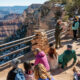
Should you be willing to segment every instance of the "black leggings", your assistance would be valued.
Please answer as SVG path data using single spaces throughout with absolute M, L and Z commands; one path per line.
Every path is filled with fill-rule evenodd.
M 74 39 L 77 39 L 77 30 L 73 30 L 73 33 Z

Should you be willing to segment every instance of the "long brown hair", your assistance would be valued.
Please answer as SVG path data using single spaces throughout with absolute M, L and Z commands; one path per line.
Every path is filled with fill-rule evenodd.
M 54 58 L 54 55 L 57 59 L 57 54 L 56 49 L 51 47 L 49 50 L 48 55 L 52 58 Z
M 34 75 L 36 80 L 40 79 L 38 78 L 44 79 L 49 78 L 47 79 L 51 80 L 51 77 L 48 73 L 46 69 L 43 64 L 40 64 L 40 63 L 34 67 Z

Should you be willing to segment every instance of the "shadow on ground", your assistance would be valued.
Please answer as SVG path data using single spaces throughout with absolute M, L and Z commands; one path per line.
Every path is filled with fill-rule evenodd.
M 71 64 L 68 68 L 67 66 L 65 70 L 64 68 L 61 72 L 59 68 L 53 71 L 51 71 L 52 76 L 53 75 L 57 75 L 69 69 L 75 65 L 73 64 Z

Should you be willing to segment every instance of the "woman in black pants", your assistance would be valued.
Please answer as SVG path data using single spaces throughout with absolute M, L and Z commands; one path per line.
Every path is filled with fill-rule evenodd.
M 77 40 L 77 32 L 79 25 L 78 19 L 76 17 L 73 22 L 72 28 L 73 32 L 73 40 Z

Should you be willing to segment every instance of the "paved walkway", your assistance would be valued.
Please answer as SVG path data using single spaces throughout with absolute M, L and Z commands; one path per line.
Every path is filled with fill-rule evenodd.
M 64 53 L 63 52 L 66 48 L 67 43 L 68 44 L 72 44 L 73 45 L 73 49 L 77 50 L 76 51 L 76 54 L 79 56 L 77 56 L 79 60 L 80 47 L 80 41 L 79 39 L 76 43 L 76 41 L 73 41 L 70 39 L 66 40 L 64 40 L 62 41 L 63 47 L 57 50 L 58 54 Z M 54 73 L 53 71 L 54 75 L 53 75 L 55 79 L 56 80 L 73 80 L 73 74 L 72 70 L 74 66 L 60 73 L 56 72 Z M 8 68 L 6 69 L 1 72 L 0 73 L 0 80 L 6 80 L 7 73 L 8 73 L 11 68 Z M 70 61 L 68 65 L 68 66 L 71 65 L 72 61 Z M 22 64 L 18 66 L 21 68 L 23 68 Z M 79 68 L 77 67 L 76 65 L 77 69 Z

